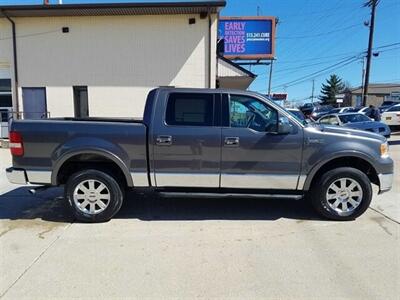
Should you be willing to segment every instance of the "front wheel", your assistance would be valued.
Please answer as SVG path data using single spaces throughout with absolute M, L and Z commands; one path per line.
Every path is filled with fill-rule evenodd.
M 75 216 L 79 221 L 86 222 L 104 222 L 110 220 L 120 209 L 123 201 L 124 195 L 123 191 L 120 186 L 114 178 L 106 173 L 96 170 L 84 170 L 71 175 L 65 187 L 65 196 L 68 201 Z
M 372 198 L 372 190 L 370 181 L 366 175 L 358 169 L 347 167 L 341 167 L 329 171 L 323 174 L 311 187 L 310 194 L 311 201 L 315 209 L 323 216 L 329 219 L 336 220 L 352 220 L 364 213 L 369 206 Z

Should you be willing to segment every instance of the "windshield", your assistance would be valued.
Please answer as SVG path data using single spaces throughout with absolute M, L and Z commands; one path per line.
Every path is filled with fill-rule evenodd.
M 387 112 L 396 111 L 400 111 L 400 106 L 396 105 L 392 107 L 387 110 Z
M 389 106 L 397 103 L 393 101 L 384 101 L 381 106 Z
M 350 114 L 348 115 L 339 115 L 340 121 L 344 123 L 353 123 L 360 122 L 371 121 L 368 117 L 362 114 Z

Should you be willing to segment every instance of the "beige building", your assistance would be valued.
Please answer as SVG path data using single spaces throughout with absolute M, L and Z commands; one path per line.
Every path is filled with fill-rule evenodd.
M 8 79 L 11 85 L 13 110 L 22 111 L 25 118 L 37 118 L 49 113 L 51 117 L 68 116 L 110 116 L 141 117 L 148 91 L 157 86 L 167 86 L 209 88 L 216 88 L 217 78 L 220 86 L 236 82 L 238 88 L 247 88 L 255 76 L 234 64 L 220 60 L 222 70 L 218 74 L 218 61 L 216 53 L 218 15 L 221 8 L 225 6 L 225 1 L 201 1 L 193 2 L 136 3 L 118 4 L 85 4 L 10 6 L 0 7 L 0 79 Z
M 373 105 L 378 107 L 384 102 L 382 101 L 388 100 L 397 99 L 400 92 L 400 83 L 396 84 L 397 83 L 377 84 L 373 83 L 369 84 L 367 101 L 367 105 Z M 351 100 L 351 106 L 362 106 L 362 87 L 358 87 L 350 90 Z

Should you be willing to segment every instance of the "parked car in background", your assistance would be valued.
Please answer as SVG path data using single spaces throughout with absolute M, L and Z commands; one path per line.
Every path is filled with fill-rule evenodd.
M 370 107 L 362 107 L 356 112 L 361 113 L 367 116 L 367 117 L 371 118 L 373 111 Z
M 342 107 L 340 108 L 333 108 L 329 113 L 331 114 L 336 113 L 340 113 L 338 114 L 342 113 L 351 112 L 356 112 L 357 110 L 357 108 L 351 107 Z
M 378 108 L 381 113 L 382 113 L 387 110 L 391 107 L 397 104 L 400 104 L 398 101 L 386 100 L 388 101 L 384 101 L 380 107 Z
M 302 111 L 296 108 L 288 108 L 287 110 L 292 114 L 299 120 L 304 123 L 305 121 L 306 123 L 306 119 Z
M 332 106 L 328 105 L 325 105 L 321 106 L 315 107 L 309 117 L 310 118 L 315 121 L 322 117 L 323 116 L 329 113 L 333 108 Z
M 315 107 L 319 107 L 321 105 L 318 103 L 306 103 L 300 107 L 300 111 L 302 111 L 306 118 L 310 116 L 312 112 Z
M 384 123 L 390 126 L 400 126 L 400 104 L 396 104 L 388 109 L 382 113 L 382 117 L 381 118 Z
M 350 128 L 363 130 L 377 133 L 389 138 L 391 133 L 390 129 L 385 123 L 374 121 L 368 117 L 363 114 L 359 113 L 346 113 L 342 114 L 331 114 L 321 117 L 318 122 L 321 124 L 326 124 L 342 126 Z

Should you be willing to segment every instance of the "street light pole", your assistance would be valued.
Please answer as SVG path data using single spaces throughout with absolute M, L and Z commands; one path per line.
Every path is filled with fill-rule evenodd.
M 371 14 L 369 32 L 369 38 L 367 56 L 367 63 L 366 67 L 365 78 L 363 96 L 363 106 L 366 106 L 367 102 L 368 92 L 369 79 L 370 73 L 371 59 L 372 55 L 373 39 L 374 32 L 375 18 L 376 7 L 378 2 L 378 0 L 369 0 L 366 4 L 366 6 L 371 6 Z

